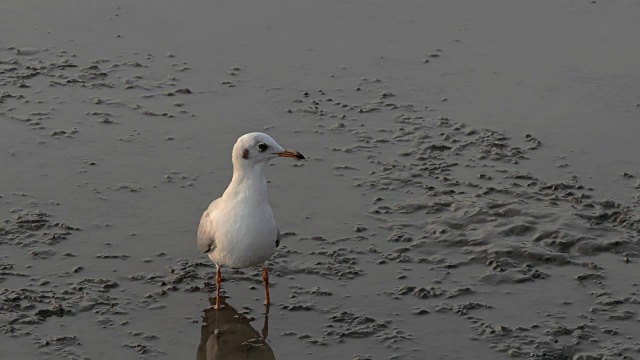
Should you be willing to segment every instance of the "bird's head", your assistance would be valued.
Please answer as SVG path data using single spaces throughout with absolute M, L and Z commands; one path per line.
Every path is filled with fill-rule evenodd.
M 296 151 L 283 148 L 272 138 L 268 135 L 263 133 L 255 132 L 243 135 L 239 138 L 234 146 L 232 156 L 234 164 L 241 166 L 252 165 L 263 163 L 265 164 L 276 157 L 285 157 L 297 159 L 306 159 L 303 155 Z

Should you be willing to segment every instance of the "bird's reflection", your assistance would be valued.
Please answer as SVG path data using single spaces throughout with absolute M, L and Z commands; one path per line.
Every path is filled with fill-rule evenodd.
M 225 359 L 236 360 L 248 359 L 261 360 L 267 360 L 276 359 L 272 350 L 266 341 L 268 334 L 268 318 L 269 306 L 266 310 L 263 328 L 260 332 L 253 328 L 249 319 L 227 303 L 223 297 L 222 302 L 223 307 L 219 310 L 215 310 L 214 306 L 204 311 L 203 324 L 201 330 L 201 339 L 197 355 L 197 360 L 221 360 Z M 210 299 L 211 305 L 215 305 L 215 299 Z

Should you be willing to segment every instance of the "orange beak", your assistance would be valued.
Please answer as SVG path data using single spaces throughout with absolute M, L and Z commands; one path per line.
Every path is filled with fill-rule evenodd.
M 298 159 L 298 160 L 305 159 L 305 158 L 302 154 L 297 151 L 288 149 L 286 149 L 282 152 L 274 153 L 277 155 L 281 157 L 284 157 Z

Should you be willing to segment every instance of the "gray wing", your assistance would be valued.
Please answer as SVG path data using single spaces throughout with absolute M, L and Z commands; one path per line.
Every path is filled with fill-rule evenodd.
M 201 252 L 206 253 L 213 251 L 216 248 L 215 233 L 210 217 L 212 216 L 212 210 L 215 200 L 206 211 L 202 215 L 198 229 L 197 236 L 197 243 L 198 247 Z
M 275 240 L 276 247 L 279 247 L 281 240 L 281 234 L 278 227 L 277 229 L 277 233 L 276 242 Z

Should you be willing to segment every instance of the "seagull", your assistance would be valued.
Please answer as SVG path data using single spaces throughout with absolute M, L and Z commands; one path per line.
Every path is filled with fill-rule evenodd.
M 279 157 L 298 159 L 306 159 L 303 155 L 296 151 L 283 148 L 274 139 L 263 133 L 255 132 L 242 135 L 233 146 L 232 159 L 234 172 L 231 182 L 221 197 L 213 201 L 202 215 L 197 234 L 197 244 L 200 251 L 205 253 L 216 265 L 216 276 L 217 292 L 215 309 L 221 309 L 220 292 L 222 279 L 221 267 L 240 268 L 262 265 L 266 297 L 264 305 L 270 306 L 268 271 L 265 263 L 275 252 L 280 243 L 281 236 L 268 201 L 268 194 L 264 171 L 267 164 L 273 159 Z

